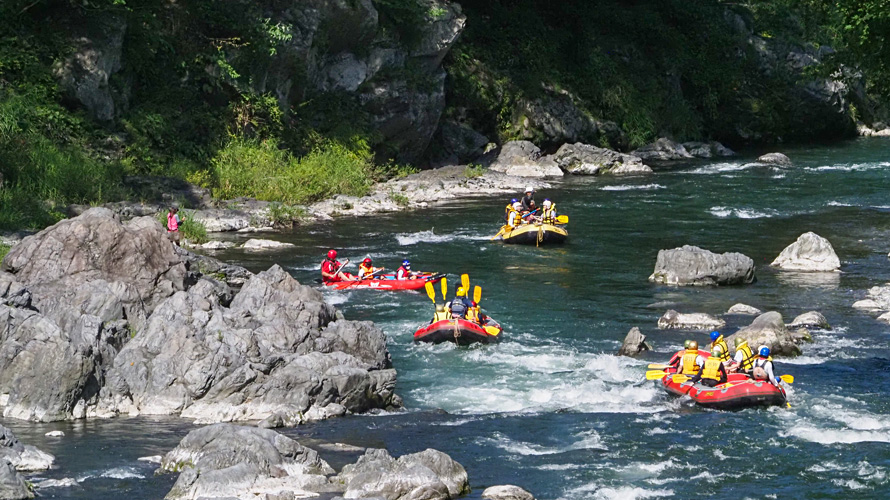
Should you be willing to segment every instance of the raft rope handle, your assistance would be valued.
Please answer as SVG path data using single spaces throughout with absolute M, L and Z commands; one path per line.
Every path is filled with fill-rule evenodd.
M 458 320 L 459 319 L 455 318 L 453 319 L 454 323 L 454 332 L 455 344 L 458 344 L 458 340 L 461 335 L 459 328 Z

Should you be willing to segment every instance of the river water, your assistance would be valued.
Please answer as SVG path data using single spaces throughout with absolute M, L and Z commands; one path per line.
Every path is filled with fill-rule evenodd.
M 409 213 L 343 220 L 270 237 L 298 244 L 297 250 L 251 257 L 234 250 L 220 255 L 258 272 L 278 262 L 303 283 L 313 283 L 323 253 L 332 246 L 355 263 L 369 254 L 377 263 L 394 269 L 403 258 L 411 258 L 414 269 L 448 272 L 452 290 L 462 272 L 483 289 L 483 308 L 506 328 L 501 344 L 463 348 L 413 344 L 412 332 L 431 318 L 433 307 L 424 292 L 323 291 L 350 319 L 375 321 L 386 333 L 406 410 L 398 413 L 341 418 L 282 431 L 307 443 L 342 442 L 359 446 L 386 447 L 395 456 L 431 447 L 444 451 L 467 468 L 475 499 L 487 485 L 517 484 L 543 499 L 720 498 L 885 498 L 890 496 L 890 327 L 850 307 L 869 287 L 890 281 L 890 197 L 890 140 L 863 139 L 831 146 L 784 149 L 796 165 L 786 170 L 753 165 L 753 156 L 678 164 L 640 178 L 572 177 L 536 194 L 556 201 L 559 212 L 570 216 L 568 244 L 545 248 L 510 246 L 488 240 L 498 229 L 505 198 L 481 198 Z M 787 322 L 809 309 L 823 312 L 833 328 L 816 331 L 799 359 L 777 359 L 777 371 L 796 377 L 788 390 L 790 407 L 725 412 L 700 409 L 687 400 L 673 398 L 643 377 L 648 363 L 665 361 L 688 337 L 707 343 L 707 334 L 656 330 L 656 321 L 667 309 L 720 314 L 737 302 L 780 312 Z M 58 456 L 57 468 L 31 478 L 38 484 L 46 478 L 74 478 L 78 486 L 42 489 L 43 496 L 61 498 L 159 498 L 176 478 L 151 474 L 155 466 L 136 458 L 166 453 L 193 426 L 179 419 L 126 419 L 40 425 L 6 421 L 24 440 Z M 758 282 L 745 287 L 677 288 L 647 283 L 659 249 L 691 244 L 718 252 L 739 251 L 755 259 Z M 811 230 L 829 239 L 842 261 L 843 274 L 802 274 L 773 271 L 767 264 L 802 233 Z M 638 325 L 656 350 L 637 359 L 614 356 L 629 328 Z M 752 317 L 727 316 L 727 335 L 750 322 Z M 321 451 L 337 468 L 356 456 Z M 44 431 L 64 429 L 65 438 L 46 438 Z

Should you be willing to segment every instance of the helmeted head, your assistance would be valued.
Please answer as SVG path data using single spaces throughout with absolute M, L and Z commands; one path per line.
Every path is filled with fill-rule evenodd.
M 711 352 L 712 356 L 720 358 L 723 354 L 723 348 L 719 345 L 716 346 L 715 345 Z
M 534 188 L 530 186 L 526 188 L 525 192 L 526 194 L 530 194 L 534 193 Z
M 437 303 L 436 307 L 436 311 L 437 313 L 441 313 L 444 312 L 444 306 L 442 305 L 438 305 Z
M 511 204 L 514 204 L 518 202 L 519 200 L 515 198 L 514 198 L 512 199 L 511 200 Z
M 544 208 L 549 208 L 552 206 L 552 202 L 548 199 L 545 199 L 542 204 Z
M 333 249 L 330 249 L 327 253 L 327 258 L 332 260 L 337 258 L 337 251 Z
M 467 292 L 465 288 L 462 286 L 457 288 L 456 295 L 459 297 L 466 296 Z
M 735 337 L 734 344 L 737 349 L 747 345 L 747 341 L 743 338 L 739 337 Z
M 712 342 L 715 341 L 721 336 L 719 332 L 717 331 L 712 331 L 710 334 L 710 338 Z
M 513 209 L 517 211 L 521 210 L 522 206 L 521 203 L 517 202 L 513 203 Z
M 698 342 L 694 340 L 689 340 L 687 349 L 690 350 L 694 351 L 698 351 Z
M 761 346 L 759 349 L 759 354 L 760 356 L 765 358 L 770 356 L 770 351 L 769 347 L 765 346 Z
M 362 264 L 368 266 L 372 265 L 372 259 L 368 257 L 366 257 L 362 262 Z
M 687 351 L 690 347 L 691 340 L 685 340 L 684 345 L 684 349 L 687 349 Z

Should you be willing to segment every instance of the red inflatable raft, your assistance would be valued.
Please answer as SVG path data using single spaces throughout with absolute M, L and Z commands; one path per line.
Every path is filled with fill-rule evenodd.
M 677 395 L 687 395 L 698 404 L 704 407 L 726 410 L 731 410 L 759 406 L 786 405 L 786 397 L 784 388 L 774 386 L 767 381 L 755 380 L 744 374 L 738 373 L 730 373 L 726 383 L 711 387 L 698 383 L 694 384 L 688 381 L 681 383 L 673 381 L 674 368 L 670 368 L 661 380 L 662 385 L 667 392 Z M 700 350 L 701 355 L 708 357 L 708 353 Z
M 370 279 L 365 279 L 357 281 L 343 281 L 325 282 L 324 284 L 332 287 L 337 290 L 352 289 L 402 290 L 415 290 L 423 288 L 427 282 L 437 283 L 446 275 L 442 274 L 431 274 L 412 279 L 402 280 L 397 280 L 394 274 L 383 275 Z
M 482 343 L 494 343 L 499 341 L 499 336 L 502 331 L 501 326 L 491 318 L 487 318 L 484 326 L 477 323 L 461 319 L 442 320 L 421 328 L 414 333 L 414 342 L 429 342 L 434 343 L 453 342 L 459 345 L 468 345 L 475 342 Z

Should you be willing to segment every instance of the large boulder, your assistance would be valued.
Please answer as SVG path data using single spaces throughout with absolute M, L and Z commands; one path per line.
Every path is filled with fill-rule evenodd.
M 515 485 L 499 485 L 486 488 L 482 493 L 482 498 L 492 500 L 535 500 L 535 497 L 529 492 Z
M 737 338 L 744 339 L 753 350 L 760 345 L 765 345 L 770 348 L 772 355 L 789 356 L 796 356 L 801 354 L 801 350 L 797 343 L 797 339 L 794 333 L 788 330 L 780 313 L 774 311 L 770 311 L 755 318 L 752 323 L 725 339 L 729 345 L 733 345 Z
M 642 147 L 632 152 L 633 155 L 647 161 L 669 161 L 690 159 L 694 156 L 688 152 L 683 144 L 678 143 L 667 138 L 662 137 L 650 144 Z
M 431 449 L 393 459 L 384 449 L 369 449 L 355 464 L 345 466 L 335 480 L 346 485 L 345 498 L 383 498 L 389 500 L 445 500 L 455 498 L 469 491 L 468 477 L 465 469 L 447 455 L 436 450 Z
M 0 462 L 5 461 L 9 463 L 18 471 L 35 471 L 48 470 L 53 464 L 55 460 L 54 456 L 40 450 L 34 446 L 21 443 L 11 430 L 1 425 L 0 426 Z
M 809 311 L 796 317 L 790 324 L 786 325 L 789 329 L 806 328 L 814 328 L 829 329 L 830 325 L 825 317 L 820 313 L 816 311 Z
M 549 158 L 542 158 L 541 150 L 531 142 L 525 141 L 512 141 L 504 144 L 490 166 L 490 170 L 504 173 L 508 175 L 523 177 L 560 177 L 564 175 L 557 163 Z
M 307 420 L 309 415 L 328 416 L 348 411 L 359 412 L 392 405 L 395 379 L 383 333 L 370 323 L 337 320 L 337 310 L 324 302 L 318 291 L 300 284 L 277 265 L 249 279 L 227 308 L 220 303 L 215 284 L 204 278 L 187 291 L 177 293 L 159 306 L 147 323 L 121 351 L 106 374 L 107 384 L 102 388 L 100 410 L 105 414 L 176 414 L 202 422 L 276 419 L 290 426 Z
M 859 309 L 870 311 L 890 311 L 890 284 L 882 286 L 877 286 L 873 287 L 867 291 L 867 298 L 855 302 L 852 307 Z
M 270 430 L 226 424 L 216 424 L 191 431 L 178 446 L 163 457 L 160 468 L 164 472 L 179 472 L 180 476 L 166 498 L 172 500 L 188 500 L 220 498 L 268 498 L 265 494 L 279 494 L 285 492 L 301 497 L 314 495 L 318 492 L 334 491 L 326 477 L 335 471 L 313 450 L 307 448 L 290 438 Z
M 840 267 L 840 261 L 832 246 L 828 240 L 812 232 L 808 232 L 803 234 L 793 243 L 784 249 L 770 265 L 784 270 L 797 271 L 828 272 L 838 271 Z
M 617 354 L 620 356 L 626 356 L 633 357 L 644 351 L 652 349 L 650 345 L 645 341 L 646 337 L 641 332 L 638 327 L 633 327 L 627 334 L 623 343 Z
M 435 166 L 463 164 L 469 163 L 482 155 L 486 146 L 490 142 L 488 138 L 467 126 L 453 121 L 444 121 L 439 128 L 430 147 L 431 153 L 431 161 Z
M 557 165 L 567 173 L 578 175 L 596 175 L 606 173 L 617 175 L 647 174 L 652 172 L 651 168 L 643 164 L 639 157 L 580 143 L 565 144 L 553 155 L 548 157 L 555 161 Z
M 730 315 L 736 314 L 737 315 L 758 315 L 762 314 L 762 311 L 752 306 L 747 305 L 742 303 L 737 303 L 729 308 L 726 313 Z
M 715 140 L 710 142 L 685 142 L 682 145 L 689 154 L 697 158 L 704 158 L 723 157 L 734 156 L 735 152 Z
M 791 167 L 793 164 L 791 160 L 785 155 L 781 153 L 767 153 L 757 158 L 756 162 L 770 165 L 774 165 L 782 167 Z
M 725 321 L 708 314 L 702 313 L 692 313 L 688 314 L 680 313 L 675 310 L 669 310 L 657 321 L 658 328 L 665 329 L 713 330 L 719 329 L 725 326 Z
M 682 247 L 669 250 L 660 250 L 653 274 L 649 277 L 649 281 L 660 283 L 683 286 L 735 285 L 752 283 L 755 279 L 754 275 L 755 267 L 752 259 L 740 253 L 729 253 L 718 254 L 693 246 L 686 245 Z

